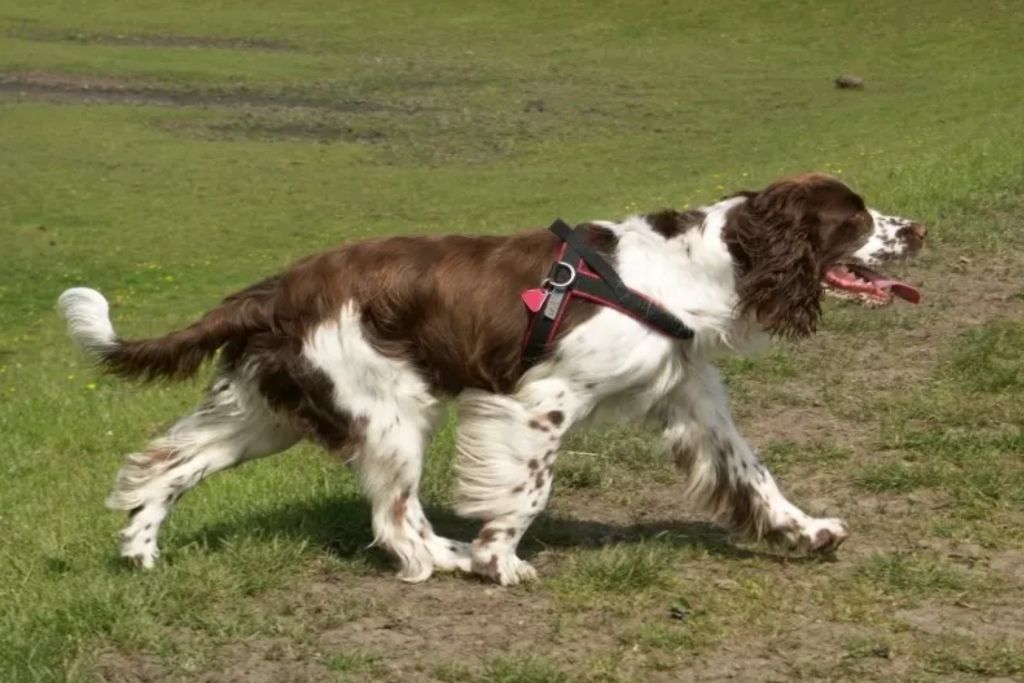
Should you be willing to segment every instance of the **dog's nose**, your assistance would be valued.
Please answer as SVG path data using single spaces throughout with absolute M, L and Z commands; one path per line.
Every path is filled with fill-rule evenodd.
M 926 226 L 920 223 L 911 223 L 908 227 L 909 231 L 917 238 L 922 241 L 926 238 L 928 231 Z

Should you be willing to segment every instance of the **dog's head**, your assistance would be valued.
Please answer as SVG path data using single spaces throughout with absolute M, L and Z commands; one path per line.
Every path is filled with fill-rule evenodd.
M 871 267 L 895 258 L 911 256 L 920 249 L 925 233 L 923 226 L 869 210 L 860 196 L 836 178 L 820 174 L 809 174 L 777 181 L 760 191 L 739 193 L 745 199 L 729 209 L 722 235 L 736 264 L 740 313 L 751 313 L 767 331 L 783 336 L 800 337 L 814 332 L 821 315 L 821 300 L 826 290 L 840 292 L 849 297 L 876 303 L 888 303 L 895 296 L 916 303 L 920 298 L 916 288 L 877 272 Z

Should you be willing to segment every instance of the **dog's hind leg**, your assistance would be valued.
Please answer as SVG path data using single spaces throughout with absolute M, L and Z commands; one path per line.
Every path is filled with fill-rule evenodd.
M 424 422 L 424 414 L 403 412 L 397 402 L 389 407 L 378 406 L 366 422 L 364 439 L 350 463 L 357 472 L 364 490 L 371 502 L 374 544 L 384 549 L 398 562 L 400 579 L 409 582 L 419 582 L 429 578 L 434 569 L 470 571 L 470 544 L 457 542 L 436 535 L 422 508 L 418 494 L 424 449 L 432 427 Z
M 217 378 L 196 410 L 172 426 L 166 435 L 150 443 L 144 452 L 131 454 L 118 473 L 116 485 L 106 502 L 109 508 L 129 510 L 129 522 L 119 535 L 121 555 L 137 567 L 152 568 L 159 556 L 158 535 L 161 524 L 179 498 L 209 475 L 246 461 L 286 450 L 298 440 L 299 433 L 271 411 L 244 381 L 228 372 Z
M 347 418 L 351 425 L 344 449 L 348 453 L 347 461 L 358 474 L 363 488 L 371 502 L 374 542 L 398 561 L 400 579 L 410 582 L 426 580 L 435 569 L 470 571 L 469 545 L 436 536 L 423 511 L 418 493 L 425 447 L 436 423 L 438 403 L 418 371 L 407 362 L 386 356 L 371 345 L 363 333 L 358 311 L 352 306 L 345 306 L 337 320 L 325 322 L 310 335 L 303 350 L 304 360 L 330 382 L 326 397 L 312 402 L 319 406 L 330 400 L 329 410 Z M 321 438 L 327 450 L 338 450 Z

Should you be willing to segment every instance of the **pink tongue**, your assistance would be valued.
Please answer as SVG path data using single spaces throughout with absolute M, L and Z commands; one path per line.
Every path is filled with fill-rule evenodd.
M 883 288 L 887 288 L 896 296 L 914 304 L 918 304 L 921 299 L 921 295 L 918 289 L 905 282 L 888 278 L 879 278 L 871 281 L 873 285 Z

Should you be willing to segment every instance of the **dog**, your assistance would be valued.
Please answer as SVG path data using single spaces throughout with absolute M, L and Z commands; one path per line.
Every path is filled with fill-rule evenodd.
M 543 281 L 558 254 L 561 238 L 542 229 L 505 236 L 454 235 L 390 237 L 348 244 L 319 253 L 230 296 L 192 325 L 159 338 L 127 341 L 115 335 L 106 301 L 95 289 L 75 288 L 62 293 L 59 304 L 75 343 L 107 372 L 127 378 L 180 380 L 195 375 L 206 360 L 217 356 L 215 375 L 197 409 L 124 463 L 106 505 L 130 513 L 120 537 L 120 554 L 142 569 L 157 562 L 159 527 L 181 495 L 215 472 L 285 450 L 305 438 L 344 460 L 356 473 L 371 503 L 374 541 L 396 560 L 400 579 L 419 583 L 439 569 L 477 573 L 507 587 L 537 577 L 534 568 L 515 554 L 522 536 L 549 500 L 559 446 L 570 427 L 607 421 L 643 420 L 659 428 L 683 478 L 679 496 L 734 532 L 806 553 L 832 552 L 848 537 L 847 525 L 839 519 L 810 517 L 789 501 L 733 423 L 721 377 L 711 362 L 720 352 L 750 350 L 775 337 L 804 338 L 816 330 L 826 289 L 878 305 L 899 297 L 916 303 L 918 290 L 872 269 L 881 262 L 916 255 L 927 235 L 923 225 L 874 212 L 850 187 L 827 175 L 807 174 L 779 180 L 756 192 L 743 192 L 697 210 L 669 211 L 584 224 L 577 232 L 630 289 L 681 321 L 691 335 L 675 339 L 615 308 L 584 300 L 570 301 L 542 358 L 524 361 L 523 342 L 532 316 L 519 297 Z M 455 397 L 458 407 L 456 512 L 484 522 L 472 544 L 435 534 L 417 496 L 424 455 L 444 397 Z

